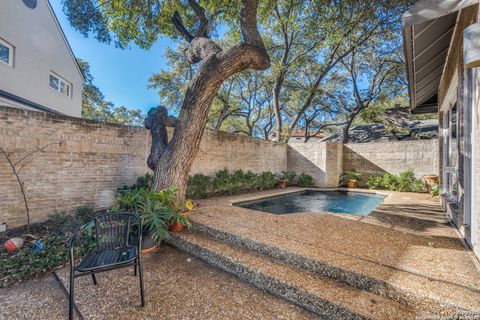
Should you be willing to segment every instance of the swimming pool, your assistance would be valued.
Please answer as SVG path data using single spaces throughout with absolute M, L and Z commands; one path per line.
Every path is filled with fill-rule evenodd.
M 341 213 L 357 215 L 367 215 L 373 211 L 384 200 L 385 196 L 377 194 L 371 194 L 356 192 L 334 191 L 316 191 L 308 190 L 253 201 L 238 203 L 236 205 L 241 207 L 280 215 L 298 212 L 326 212 Z

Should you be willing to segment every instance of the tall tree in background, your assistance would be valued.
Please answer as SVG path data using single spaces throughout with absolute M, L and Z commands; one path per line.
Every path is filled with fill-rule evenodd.
M 130 0 L 108 2 L 91 0 L 64 0 L 64 8 L 70 21 L 77 29 L 86 34 L 93 31 L 99 41 L 110 42 L 115 35 L 115 42 L 120 47 L 127 47 L 131 40 L 141 47 L 149 48 L 161 32 L 168 35 L 179 34 L 188 42 L 188 47 L 185 51 L 185 55 L 191 64 L 202 62 L 188 86 L 179 115 L 179 120 L 170 143 L 165 148 L 157 164 L 154 177 L 153 189 L 158 190 L 174 184 L 180 190 L 179 195 L 184 196 L 189 172 L 194 159 L 198 152 L 199 146 L 207 121 L 212 102 L 221 85 L 231 76 L 248 69 L 261 70 L 267 69 L 270 65 L 269 57 L 257 27 L 257 10 L 258 4 L 256 0 L 243 0 L 240 4 L 227 1 L 205 1 L 202 6 L 194 0 L 176 2 L 172 1 Z M 225 50 L 208 37 L 212 27 L 210 21 L 214 16 L 223 17 L 225 22 L 234 26 L 233 30 L 241 30 L 241 41 Z M 167 19 L 172 21 L 172 26 L 166 23 Z M 205 8 L 209 10 L 209 17 Z
M 276 80 L 272 91 L 274 104 L 277 135 L 277 140 L 288 139 L 288 133 L 283 130 L 292 131 L 300 124 L 305 125 L 301 119 L 309 109 L 320 107 L 316 103 L 325 90 L 325 86 L 329 83 L 331 77 L 339 67 L 340 62 L 356 48 L 373 45 L 369 39 L 383 35 L 390 35 L 396 32 L 396 39 L 383 36 L 385 46 L 389 46 L 391 41 L 399 42 L 401 15 L 405 10 L 406 5 L 405 1 L 392 1 L 388 2 L 376 0 L 364 1 L 313 1 L 315 2 L 286 0 L 276 2 L 274 11 L 276 16 L 267 21 L 270 30 L 277 30 L 272 36 L 272 69 Z
M 84 76 L 84 79 L 82 93 L 82 118 L 112 123 L 127 125 L 142 126 L 144 117 L 139 109 L 129 109 L 123 106 L 116 107 L 113 103 L 106 100 L 104 95 L 94 83 L 94 79 L 90 71 L 90 66 L 87 62 L 80 59 L 76 59 Z
M 386 101 L 393 100 L 396 95 L 400 95 L 405 89 L 404 81 L 398 81 L 403 73 L 404 67 L 401 59 L 397 53 L 400 49 L 399 47 L 387 46 L 383 46 L 384 35 L 372 38 L 371 44 L 354 49 L 345 57 L 341 60 L 342 68 L 342 76 L 339 85 L 340 89 L 330 94 L 336 96 L 338 105 L 342 106 L 345 122 L 343 129 L 343 142 L 348 143 L 350 138 L 349 131 L 356 118 L 369 108 L 374 106 Z
M 238 74 L 226 81 L 215 98 L 208 124 L 210 128 L 260 136 L 262 123 L 269 133 L 273 131 L 276 140 L 288 140 L 289 133 L 299 127 L 305 130 L 307 141 L 309 136 L 320 129 L 331 129 L 346 122 L 338 116 L 345 109 L 326 104 L 327 100 L 334 101 L 324 93 L 331 94 L 340 88 L 330 84 L 339 83 L 336 77 L 344 68 L 341 62 L 354 50 L 362 50 L 380 45 L 397 49 L 400 43 L 401 25 L 400 27 L 401 14 L 405 11 L 407 2 L 399 0 L 387 3 L 379 0 L 359 1 L 326 1 L 280 0 L 272 2 L 272 8 L 261 22 L 264 40 L 272 62 L 272 67 L 267 71 L 259 73 L 250 73 L 250 76 L 261 78 L 262 87 L 253 89 L 258 95 L 265 96 L 262 116 L 257 120 L 255 130 L 247 129 L 254 119 L 239 116 L 248 114 L 249 104 L 238 98 L 241 92 L 244 96 L 251 95 L 248 76 Z M 185 91 L 185 80 L 191 73 L 191 68 L 180 53 L 184 48 L 179 47 L 175 53 L 169 52 L 169 68 L 152 77 L 152 86 L 160 89 L 159 94 L 170 110 L 174 110 L 171 104 L 176 105 L 180 91 Z

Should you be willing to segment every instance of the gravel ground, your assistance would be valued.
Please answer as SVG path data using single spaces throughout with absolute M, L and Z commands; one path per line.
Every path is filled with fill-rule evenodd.
M 0 319 L 4 320 L 37 319 L 65 319 L 67 315 L 67 301 L 57 281 L 51 275 L 43 278 L 29 281 L 9 288 L 0 289 Z
M 155 253 L 145 256 L 144 267 L 146 305 L 143 309 L 139 307 L 140 300 L 139 293 L 138 278 L 133 276 L 131 268 L 112 271 L 97 275 L 98 285 L 94 287 L 89 276 L 76 279 L 76 303 L 85 319 L 301 319 L 315 319 L 314 315 L 305 310 L 252 287 L 233 276 L 216 269 L 165 244 Z M 65 319 L 67 315 L 67 301 L 58 284 L 51 275 L 41 279 L 24 283 L 20 285 L 0 290 L 0 319 Z M 58 270 L 58 275 L 65 284 L 68 274 L 67 269 Z

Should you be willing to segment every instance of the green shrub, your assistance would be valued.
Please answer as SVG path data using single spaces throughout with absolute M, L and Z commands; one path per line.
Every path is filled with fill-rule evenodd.
M 268 171 L 257 174 L 251 171 L 243 171 L 241 168 L 232 172 L 226 168 L 216 172 L 213 177 L 209 177 L 202 174 L 197 174 L 189 178 L 187 189 L 187 196 L 195 199 L 208 197 L 214 195 L 230 195 L 248 191 L 270 189 L 274 188 L 277 184 L 279 179 L 286 179 L 288 185 L 293 185 L 295 178 L 295 173 L 285 171 L 279 174 Z
M 424 192 L 424 183 L 422 179 L 417 179 L 414 174 L 413 170 L 409 169 L 397 175 L 386 173 L 382 176 L 369 176 L 367 184 L 370 189 L 380 189 L 393 191 L 406 192 Z
M 240 192 L 244 190 L 248 190 L 247 183 L 244 171 L 240 169 L 238 169 L 231 174 L 230 179 L 227 190 L 228 194 L 235 194 Z
M 369 176 L 367 181 L 367 185 L 369 189 L 383 189 L 383 183 L 382 185 L 383 180 L 381 176 Z
M 253 190 L 257 188 L 258 175 L 253 172 L 249 170 L 243 174 L 243 185 L 245 190 Z
M 410 169 L 408 170 L 403 172 L 398 175 L 398 187 L 397 191 L 406 192 L 412 191 L 415 192 L 419 192 L 418 187 L 417 180 L 413 172 L 414 171 Z M 423 186 L 423 181 L 422 184 Z
M 215 176 L 213 182 L 214 186 L 214 190 L 219 192 L 220 193 L 225 193 L 228 191 L 231 180 L 231 176 L 229 170 L 225 168 L 225 169 L 219 171 L 215 173 Z
M 277 184 L 278 182 L 277 178 L 273 172 L 267 171 L 268 172 L 263 172 L 259 174 L 258 178 L 258 182 L 257 186 L 261 189 L 270 189 L 274 188 Z
M 382 179 L 382 188 L 387 190 L 396 191 L 398 190 L 398 180 L 397 176 L 389 173 L 385 173 Z
M 313 186 L 314 184 L 314 179 L 310 175 L 303 173 L 298 177 L 297 185 L 298 183 L 298 186 L 303 187 Z
M 436 185 L 432 185 L 431 188 L 430 192 L 432 196 L 438 196 L 439 194 L 440 189 L 438 184 L 434 184 Z
M 141 189 L 150 189 L 152 185 L 153 181 L 153 177 L 152 174 L 148 173 L 146 173 L 143 175 L 138 177 L 136 182 L 132 187 L 132 188 Z
M 194 175 L 189 177 L 188 185 L 187 190 L 187 196 L 189 197 L 198 199 L 199 198 L 203 198 L 207 196 L 211 191 L 212 187 L 212 181 L 210 177 L 202 174 L 196 174 Z

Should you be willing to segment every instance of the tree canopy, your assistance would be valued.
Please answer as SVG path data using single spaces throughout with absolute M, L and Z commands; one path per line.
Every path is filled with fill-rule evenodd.
M 394 99 L 396 95 L 403 96 L 406 90 L 401 45 L 401 14 L 407 9 L 408 1 L 318 1 L 285 0 L 268 2 L 269 12 L 264 12 L 260 21 L 263 38 L 270 56 L 272 67 L 264 72 L 247 72 L 235 76 L 225 82 L 215 98 L 209 117 L 208 126 L 212 129 L 249 134 L 260 137 L 274 137 L 281 141 L 287 139 L 290 132 L 300 128 L 313 134 L 322 130 L 333 130 L 338 127 L 349 127 L 348 123 L 373 120 L 369 117 L 358 118 L 365 112 L 375 110 L 373 106 L 386 105 L 378 101 Z M 158 89 L 161 104 L 173 112 L 177 111 L 189 81 L 195 72 L 195 66 L 190 65 L 183 54 L 184 44 L 179 42 L 178 47 L 167 49 L 168 67 L 153 75 L 150 80 L 150 87 Z M 356 98 L 347 61 L 352 58 L 352 52 L 355 56 L 354 72 L 359 91 L 365 94 L 373 84 L 380 92 L 370 97 L 371 102 L 356 110 Z M 378 87 L 370 82 L 377 81 L 373 76 L 388 70 L 388 75 Z M 229 32 L 224 42 L 229 43 L 234 42 L 237 36 L 235 32 Z M 246 102 L 242 97 L 256 96 Z M 373 68 L 381 66 L 380 71 Z

